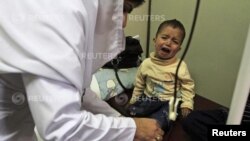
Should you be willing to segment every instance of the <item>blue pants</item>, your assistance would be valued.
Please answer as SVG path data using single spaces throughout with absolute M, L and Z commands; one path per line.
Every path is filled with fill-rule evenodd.
M 129 111 L 132 117 L 147 117 L 152 118 L 157 120 L 163 130 L 166 132 L 170 129 L 171 125 L 171 122 L 168 117 L 169 105 L 168 101 L 161 101 L 157 98 L 155 97 L 151 98 L 147 97 L 145 95 L 140 99 L 142 100 L 138 101 L 134 104 L 129 107 Z

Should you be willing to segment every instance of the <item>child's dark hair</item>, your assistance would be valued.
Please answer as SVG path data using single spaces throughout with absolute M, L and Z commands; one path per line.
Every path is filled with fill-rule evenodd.
M 144 3 L 146 1 L 144 0 L 134 0 L 130 1 L 133 2 L 135 6 L 134 8 L 138 7 Z
M 124 12 L 131 13 L 133 9 L 138 7 L 142 5 L 145 1 L 146 0 L 125 0 L 124 5 L 123 13 Z M 133 5 L 130 4 L 131 2 L 132 4 Z
M 185 29 L 182 23 L 179 21 L 175 19 L 171 19 L 173 20 L 168 20 L 164 21 L 160 24 L 156 33 L 156 37 L 163 29 L 164 28 L 167 26 L 170 26 L 174 28 L 179 28 L 182 32 L 182 41 L 181 42 L 184 40 L 186 32 L 185 33 Z

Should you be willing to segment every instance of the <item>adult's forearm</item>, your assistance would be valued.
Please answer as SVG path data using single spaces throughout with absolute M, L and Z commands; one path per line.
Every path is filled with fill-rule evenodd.
M 79 140 L 91 140 L 95 141 L 118 140 L 133 140 L 136 128 L 134 120 L 130 118 L 120 117 L 108 117 L 102 114 L 94 114 L 84 109 L 87 105 L 82 107 L 79 92 L 74 86 L 53 80 L 35 76 L 27 75 L 22 77 L 23 78 L 27 93 L 30 109 L 39 133 L 43 139 L 47 141 L 54 140 L 60 141 Z M 91 101 L 94 103 L 96 101 Z

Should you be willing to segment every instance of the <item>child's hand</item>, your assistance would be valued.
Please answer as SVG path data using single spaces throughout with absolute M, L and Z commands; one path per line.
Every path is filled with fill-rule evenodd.
M 191 109 L 187 108 L 181 108 L 181 113 L 183 118 L 187 117 L 188 115 L 191 111 Z

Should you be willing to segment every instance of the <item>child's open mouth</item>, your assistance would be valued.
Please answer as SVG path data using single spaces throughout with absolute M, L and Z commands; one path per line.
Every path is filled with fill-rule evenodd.
M 172 51 L 167 47 L 163 47 L 160 49 L 166 53 L 170 53 Z

